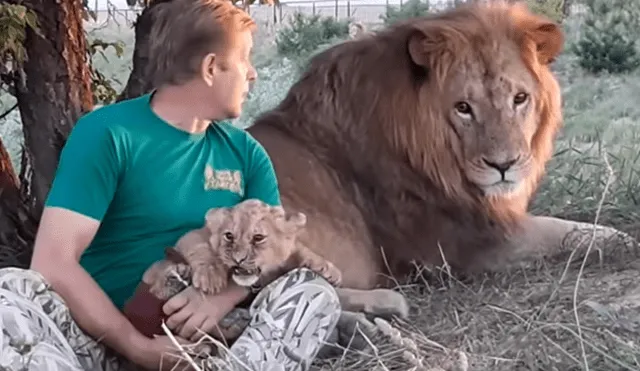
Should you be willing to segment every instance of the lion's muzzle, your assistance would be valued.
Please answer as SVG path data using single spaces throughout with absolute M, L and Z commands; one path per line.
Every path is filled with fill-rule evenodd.
M 512 168 L 519 160 L 520 155 L 516 157 L 504 160 L 498 161 L 491 160 L 484 157 L 482 159 L 487 166 L 496 170 L 499 172 L 502 178 L 501 181 L 508 181 L 507 174 L 508 170 Z

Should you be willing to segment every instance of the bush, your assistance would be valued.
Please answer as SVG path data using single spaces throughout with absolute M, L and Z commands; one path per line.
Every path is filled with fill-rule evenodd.
M 528 6 L 531 11 L 538 14 L 543 15 L 556 22 L 561 23 L 564 16 L 563 11 L 563 7 L 566 0 L 527 0 L 526 2 Z
M 310 54 L 318 49 L 323 45 L 332 43 L 338 40 L 344 39 L 348 36 L 349 28 L 349 20 L 337 20 L 333 17 L 323 17 L 319 15 L 306 15 L 300 12 L 296 12 L 293 17 L 288 26 L 281 29 L 276 36 L 276 43 L 278 54 L 284 57 L 295 59 L 301 58 L 306 59 Z
M 622 73 L 636 70 L 640 65 L 640 56 L 638 51 L 637 40 L 640 35 L 640 7 L 637 0 L 585 0 L 588 10 L 582 29 L 583 33 L 575 44 L 570 45 L 571 51 L 577 56 L 579 66 L 589 72 L 596 74 L 605 71 L 611 73 Z
M 429 14 L 429 3 L 418 0 L 410 0 L 400 7 L 396 6 L 387 6 L 385 14 L 379 15 L 385 26 L 390 25 L 402 20 L 423 16 Z

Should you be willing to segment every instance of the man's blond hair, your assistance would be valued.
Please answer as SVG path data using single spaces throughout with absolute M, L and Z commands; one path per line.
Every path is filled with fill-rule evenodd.
M 230 47 L 236 34 L 247 30 L 254 32 L 256 25 L 254 20 L 244 11 L 227 0 L 170 0 L 150 6 L 152 25 L 148 38 L 149 52 L 146 69 L 146 75 L 153 83 L 156 88 L 166 84 L 174 85 L 184 83 L 198 74 L 202 60 L 206 54 L 213 52 L 217 54 L 224 54 L 226 49 Z

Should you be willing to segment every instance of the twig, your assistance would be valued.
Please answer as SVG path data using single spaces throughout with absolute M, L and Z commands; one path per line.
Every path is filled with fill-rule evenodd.
M 165 333 L 169 338 L 171 341 L 180 352 L 185 358 L 190 365 L 197 371 L 203 371 L 195 362 L 184 349 L 181 345 L 175 338 L 171 332 L 163 321 L 161 325 L 162 328 Z
M 578 294 L 579 284 L 589 255 L 595 241 L 599 217 L 603 206 L 606 195 L 614 177 L 614 172 L 606 156 L 606 150 L 603 153 L 603 160 L 606 166 L 608 176 L 607 177 L 600 201 L 599 201 L 593 224 L 592 237 L 587 248 L 586 252 L 577 275 L 576 282 L 573 294 L 573 309 L 576 322 L 578 335 L 580 342 L 582 357 L 584 364 L 584 370 L 589 371 L 588 359 L 586 354 L 585 343 L 582 334 L 578 312 L 577 298 Z
M 0 114 L 0 120 L 2 120 L 7 116 L 14 110 L 18 107 L 18 103 L 15 103 L 11 108 L 4 112 L 5 113 Z

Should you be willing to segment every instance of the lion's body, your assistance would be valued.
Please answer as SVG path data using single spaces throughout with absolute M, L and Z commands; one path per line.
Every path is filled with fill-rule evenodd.
M 561 124 L 560 89 L 547 64 L 561 51 L 562 33 L 556 25 L 513 6 L 478 4 L 396 25 L 369 37 L 344 42 L 314 56 L 305 72 L 278 106 L 260 116 L 248 131 L 268 150 L 278 176 L 283 203 L 288 210 L 304 212 L 309 218 L 305 232 L 299 238 L 305 245 L 336 264 L 343 273 L 344 287 L 368 289 L 382 282 L 377 274 L 388 274 L 387 263 L 395 274 L 404 272 L 411 260 L 440 265 L 443 255 L 451 266 L 465 269 L 486 268 L 494 257 L 504 255 L 517 236 L 527 233 L 527 207 L 551 156 L 554 137 Z M 506 181 L 479 186 L 485 180 L 492 182 L 498 172 L 487 166 L 478 170 L 482 158 L 500 162 L 509 160 L 508 156 L 520 159 L 505 176 Z M 472 117 L 452 110 L 457 98 L 466 99 L 484 115 L 484 121 L 471 124 L 459 120 Z M 509 105 L 517 87 L 530 90 L 528 105 L 501 106 L 502 99 Z

